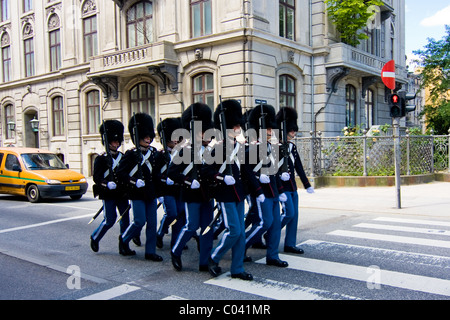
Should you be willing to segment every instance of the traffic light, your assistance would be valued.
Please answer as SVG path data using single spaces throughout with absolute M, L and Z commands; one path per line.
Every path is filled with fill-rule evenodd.
M 394 94 L 390 94 L 388 98 L 388 101 L 390 109 L 390 116 L 394 118 L 401 117 L 402 117 L 401 112 L 402 114 L 402 109 L 401 98 L 399 94 L 395 93 Z
M 415 100 L 416 96 L 416 94 L 410 93 L 406 93 L 405 91 L 404 95 L 402 107 L 402 114 L 403 112 L 405 117 L 408 112 L 413 112 L 416 108 L 415 104 L 406 104 L 411 100 Z
M 406 103 L 410 100 L 414 100 L 416 98 L 416 94 L 408 93 L 404 91 L 399 91 L 398 93 L 390 94 L 389 97 L 390 116 L 394 118 L 401 117 L 405 117 L 407 113 L 415 110 L 416 106 L 413 104 L 411 105 Z

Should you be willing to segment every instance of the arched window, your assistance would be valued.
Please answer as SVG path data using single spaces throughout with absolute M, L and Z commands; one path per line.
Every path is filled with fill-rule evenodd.
M 192 94 L 194 103 L 197 102 L 201 102 L 207 104 L 214 111 L 214 79 L 212 73 L 203 73 L 198 75 L 193 78 L 192 89 Z
M 51 70 L 49 71 L 55 71 L 60 69 L 61 65 L 61 46 L 60 29 L 55 29 L 57 30 L 50 31 L 49 35 L 50 43 L 50 66 Z
M 131 114 L 141 112 L 146 113 L 152 116 L 153 120 L 155 120 L 156 113 L 155 110 L 155 87 L 148 83 L 139 83 L 130 90 L 130 108 Z
M 355 87 L 351 85 L 347 85 L 346 88 L 346 126 L 355 126 L 356 124 L 356 91 Z
M 129 48 L 138 46 L 153 42 L 153 6 L 152 2 L 148 1 L 142 1 L 135 4 L 127 10 L 126 16 L 127 26 L 127 47 Z
M 15 123 L 15 121 L 14 110 L 13 105 L 9 104 L 7 106 L 6 104 L 4 111 L 5 111 L 4 116 L 4 122 L 6 130 L 6 139 L 13 139 L 14 137 L 14 131 L 9 129 L 8 123 Z
M 6 31 L 2 36 L 1 39 L 1 43 L 2 49 L 1 47 L 2 55 L 2 60 L 3 78 L 3 82 L 7 82 L 11 81 L 11 58 L 10 39 L 9 35 Z
M 291 107 L 295 109 L 296 109 L 296 80 L 292 77 L 288 75 L 281 75 L 279 78 L 279 89 L 280 99 L 279 103 L 280 107 Z
M 63 136 L 64 134 L 64 118 L 63 97 L 59 96 L 52 99 L 52 103 L 53 125 L 53 136 Z
M 93 90 L 86 93 L 87 102 L 86 106 L 87 110 L 86 114 L 87 116 L 87 133 L 92 134 L 99 133 L 100 117 L 100 95 L 98 90 Z

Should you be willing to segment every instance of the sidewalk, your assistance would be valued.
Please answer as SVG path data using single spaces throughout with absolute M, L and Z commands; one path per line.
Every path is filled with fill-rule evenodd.
M 434 182 L 426 184 L 403 186 L 401 188 L 401 209 L 397 209 L 397 192 L 395 187 L 352 187 L 330 188 L 322 188 L 316 189 L 314 194 L 307 194 L 305 190 L 301 189 L 299 194 L 300 208 L 352 211 L 374 213 L 391 213 L 430 216 L 437 216 L 450 218 L 450 183 L 446 182 Z

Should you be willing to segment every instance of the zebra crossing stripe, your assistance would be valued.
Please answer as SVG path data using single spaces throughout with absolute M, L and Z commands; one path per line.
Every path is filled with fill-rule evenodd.
M 450 248 L 450 241 L 436 240 L 432 239 L 420 238 L 409 237 L 392 235 L 380 234 L 362 232 L 339 230 L 335 230 L 326 234 L 330 235 L 348 237 L 364 239 L 383 241 L 399 243 L 403 243 L 419 245 L 424 246 L 430 246 L 444 248 Z
M 310 239 L 299 244 L 299 246 L 309 251 L 323 252 L 327 252 L 328 254 L 341 255 L 345 254 L 348 257 L 352 257 L 358 259 L 364 258 L 383 259 L 383 261 L 389 260 L 396 262 L 401 261 L 403 264 L 408 263 L 416 265 L 420 265 L 430 267 L 437 267 L 446 269 L 450 269 L 450 257 L 441 256 L 419 253 L 400 251 L 391 249 L 371 247 L 333 242 L 314 240 Z
M 425 220 L 415 219 L 410 219 L 394 218 L 384 217 L 380 217 L 373 220 L 375 221 L 390 222 L 403 223 L 412 224 L 433 225 L 437 226 L 450 227 L 450 222 L 444 221 Z
M 450 236 L 450 231 L 448 230 L 437 229 L 421 228 L 411 227 L 399 226 L 379 224 L 361 223 L 356 225 L 352 226 L 354 227 L 361 228 L 373 229 L 393 231 L 410 232 L 424 234 Z
M 98 293 L 84 297 L 77 300 L 111 300 L 111 299 L 142 289 L 140 287 L 128 285 L 129 284 L 124 284 L 119 286 L 118 286 Z
M 229 271 L 216 278 L 211 279 L 205 282 L 205 284 L 213 285 L 229 289 L 277 300 L 358 300 L 358 298 L 350 296 L 313 288 L 305 287 L 294 284 L 256 277 L 253 281 L 245 281 L 231 278 Z
M 289 267 L 287 268 L 303 271 L 327 275 L 337 277 L 367 282 L 370 281 L 370 277 L 369 268 L 361 266 L 347 264 L 322 260 L 298 257 L 288 255 L 280 254 L 280 259 L 289 262 Z M 450 280 L 429 277 L 386 270 L 380 270 L 380 285 L 384 285 L 399 288 L 446 296 L 450 296 Z M 265 263 L 265 258 L 257 261 L 257 263 Z

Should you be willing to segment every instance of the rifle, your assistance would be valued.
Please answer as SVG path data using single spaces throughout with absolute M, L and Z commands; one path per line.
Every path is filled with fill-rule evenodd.
M 89 225 L 99 216 L 102 211 L 103 211 L 104 207 L 102 206 L 92 218 L 88 224 Z
M 259 117 L 260 132 L 260 136 L 261 142 L 267 142 L 266 121 L 265 116 L 266 118 L 266 114 L 264 113 L 263 104 L 262 102 L 260 105 L 261 110 L 260 119 Z
M 218 210 L 218 211 L 211 223 L 206 227 L 202 234 L 202 236 L 206 234 L 211 230 L 214 225 L 218 220 L 221 215 L 221 210 L 219 208 L 219 203 L 217 203 L 213 210 L 214 212 L 217 208 Z
M 198 177 L 197 166 L 195 162 L 195 158 L 196 148 L 197 143 L 195 141 L 195 133 L 194 128 L 196 116 L 195 118 L 194 113 L 194 105 L 192 105 L 191 108 L 191 119 L 190 123 L 191 143 L 191 160 L 193 165 L 192 170 L 191 176 L 192 182 L 194 179 L 198 181 Z M 187 182 L 185 183 L 189 185 L 192 184 L 188 181 L 184 181 Z
M 164 124 L 162 118 L 160 118 L 161 128 L 161 140 L 162 140 L 161 142 L 163 146 L 164 152 L 166 152 L 167 148 L 168 148 L 166 139 L 165 135 Z
M 105 147 L 106 155 L 108 159 L 108 169 L 113 176 L 113 180 L 117 185 L 117 181 L 114 169 L 113 168 L 113 159 L 111 154 L 110 151 L 108 137 L 106 124 L 104 119 L 102 122 L 103 126 L 102 142 Z M 88 224 L 91 224 L 100 214 L 103 210 L 103 206 L 102 206 L 90 221 Z M 94 195 L 95 197 L 98 195 Z
M 136 146 L 136 149 L 138 157 L 138 164 L 137 162 L 138 170 L 138 174 L 139 178 L 142 178 L 143 176 L 141 163 L 143 158 L 141 149 L 140 144 L 139 134 L 137 124 L 135 113 L 133 113 L 134 124 L 133 129 L 133 135 Z
M 220 122 L 220 127 L 223 138 L 223 145 L 225 154 L 224 155 L 225 157 L 226 167 L 224 171 L 226 176 L 227 175 L 231 175 L 232 177 L 232 170 L 231 165 L 228 160 L 226 147 L 227 133 L 226 134 L 227 128 L 226 123 L 225 110 L 223 106 L 222 101 L 221 95 L 219 95 L 220 105 L 220 112 L 219 116 Z
M 287 124 L 285 112 L 285 109 L 283 109 L 283 120 L 281 124 L 282 128 L 282 156 L 284 160 L 282 166 L 282 172 L 287 172 L 289 171 L 288 164 L 289 157 L 288 152 L 288 145 L 287 128 Z

